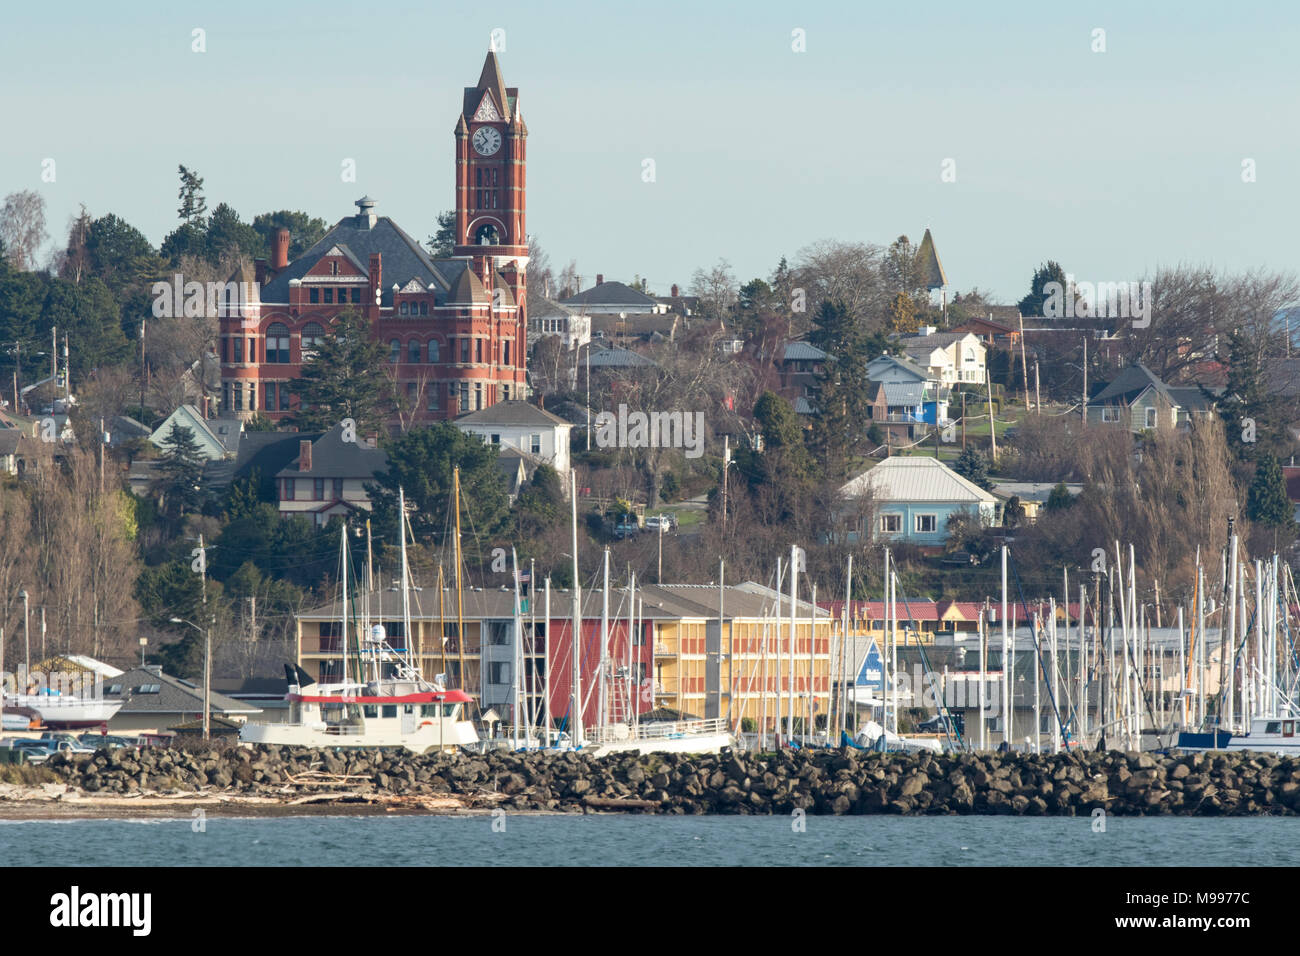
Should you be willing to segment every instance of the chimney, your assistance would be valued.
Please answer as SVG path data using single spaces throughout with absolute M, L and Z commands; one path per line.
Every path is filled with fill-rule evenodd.
M 603 278 L 603 274 L 597 274 L 596 279 L 596 286 L 602 285 L 604 280 Z
M 312 469 L 312 442 L 307 440 L 300 440 L 300 449 L 298 470 L 301 472 L 310 472 Z
M 372 253 L 369 258 L 369 293 L 367 306 L 379 306 L 376 297 L 381 287 L 382 277 L 382 262 L 380 253 Z
M 287 268 L 289 261 L 290 234 L 287 228 L 281 227 L 277 232 L 274 244 L 274 250 L 271 267 L 278 271 Z
M 675 283 L 671 287 L 671 297 L 675 298 L 679 297 L 679 288 Z

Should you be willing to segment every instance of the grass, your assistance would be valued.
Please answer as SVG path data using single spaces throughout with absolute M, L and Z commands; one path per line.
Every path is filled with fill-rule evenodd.
M 27 786 L 34 786 L 46 783 L 57 783 L 62 779 L 52 770 L 41 765 L 25 764 L 0 764 L 0 783 Z

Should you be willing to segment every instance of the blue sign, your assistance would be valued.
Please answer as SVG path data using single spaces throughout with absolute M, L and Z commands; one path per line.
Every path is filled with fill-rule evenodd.
M 871 688 L 883 690 L 883 660 L 876 641 L 872 639 L 855 681 L 854 687 Z

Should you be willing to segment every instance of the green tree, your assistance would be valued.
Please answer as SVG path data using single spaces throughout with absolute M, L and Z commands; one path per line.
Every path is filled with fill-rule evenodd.
M 249 260 L 267 257 L 269 246 L 260 231 L 242 221 L 234 208 L 223 202 L 214 209 L 207 223 L 206 249 L 209 261 L 217 264 L 225 255 Z
M 312 217 L 301 211 L 280 210 L 255 216 L 251 225 L 262 237 L 267 249 L 273 249 L 276 235 L 280 228 L 287 228 L 290 234 L 289 260 L 294 261 L 321 239 L 329 229 L 328 225 L 323 219 Z
M 161 258 L 143 233 L 113 213 L 92 220 L 86 233 L 85 248 L 89 271 L 100 278 L 116 295 L 129 286 L 155 280 L 160 276 L 163 265 Z
M 1286 484 L 1280 463 L 1274 455 L 1266 453 L 1260 456 L 1247 498 L 1247 514 L 1252 522 L 1277 529 L 1288 527 L 1293 523 L 1293 509 L 1286 491 Z
M 530 481 L 520 492 L 515 502 L 514 515 L 517 533 L 522 539 L 530 541 L 561 524 L 567 516 L 567 512 L 559 475 L 550 465 L 542 464 L 537 467 Z
M 330 331 L 316 347 L 313 354 L 303 363 L 300 377 L 290 385 L 301 403 L 290 421 L 301 431 L 326 431 L 346 418 L 352 418 L 361 434 L 379 433 L 383 430 L 390 403 L 391 390 L 384 347 L 372 338 L 370 324 L 364 316 L 348 309 L 333 321 Z
M 437 228 L 434 234 L 429 237 L 426 243 L 433 258 L 446 258 L 451 256 L 457 239 L 455 230 L 456 222 L 456 213 L 452 211 L 444 211 L 437 216 Z
M 1225 391 L 1216 406 L 1223 419 L 1228 443 L 1241 460 L 1253 459 L 1261 453 L 1279 455 L 1287 445 L 1285 425 L 1287 418 L 1281 399 L 1267 387 L 1264 369 L 1255 349 L 1251 347 L 1248 337 L 1240 328 L 1234 328 L 1228 334 L 1228 373 Z
M 953 466 L 953 470 L 963 477 L 985 490 L 992 488 L 992 483 L 989 479 L 988 472 L 988 460 L 984 454 L 971 446 L 962 451 Z
M 47 286 L 40 324 L 43 330 L 56 326 L 61 334 L 66 333 L 72 345 L 69 354 L 75 381 L 80 381 L 94 369 L 119 363 L 129 356 L 132 347 L 122 331 L 117 303 L 108 287 L 96 277 L 92 276 L 78 284 L 66 279 L 51 279 Z
M 191 429 L 173 422 L 162 457 L 161 472 L 163 476 L 162 486 L 168 516 L 177 520 L 186 513 L 197 511 L 201 498 L 201 485 L 204 460 L 202 453 Z
M 429 541 L 454 525 L 452 496 L 454 467 L 460 469 L 462 529 L 471 532 L 463 535 L 462 546 L 467 554 L 491 547 L 488 537 L 504 531 L 508 516 L 508 500 L 504 477 L 497 465 L 498 449 L 446 422 L 412 429 L 384 444 L 388 457 L 387 468 L 376 477 L 376 484 L 370 487 L 376 524 L 385 541 L 395 544 L 398 540 L 397 504 L 399 487 L 405 494 L 412 530 L 417 540 Z
M 1058 482 L 1052 489 L 1044 507 L 1048 511 L 1058 511 L 1067 509 L 1074 504 L 1075 498 L 1070 493 L 1064 482 Z
M 870 382 L 867 371 L 873 347 L 879 344 L 866 332 L 864 324 L 854 319 L 843 305 L 827 299 L 818 309 L 810 338 L 811 343 L 826 352 L 829 357 L 817 378 L 818 384 L 810 445 L 815 457 L 831 475 L 843 475 L 866 436 L 867 407 Z
M 181 220 L 190 223 L 201 223 L 207 208 L 202 190 L 204 180 L 184 165 L 179 165 L 179 172 L 181 184 L 178 196 L 181 204 L 178 210 L 178 215 Z
M 1044 315 L 1044 302 L 1048 295 L 1043 289 L 1048 282 L 1057 282 L 1064 288 L 1067 282 L 1064 270 L 1058 262 L 1049 261 L 1036 269 L 1032 278 L 1030 291 L 1018 304 L 1019 311 L 1022 316 L 1035 316 L 1040 317 Z

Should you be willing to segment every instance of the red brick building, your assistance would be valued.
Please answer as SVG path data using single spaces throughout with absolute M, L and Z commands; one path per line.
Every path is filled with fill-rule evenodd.
M 495 53 L 489 52 L 476 87 L 467 88 L 454 132 L 456 155 L 456 243 L 451 258 L 435 259 L 392 220 L 375 214 L 375 201 L 366 196 L 356 202 L 357 214 L 343 219 L 295 261 L 288 262 L 289 232 L 280 230 L 271 262 L 263 260 L 231 279 L 247 284 L 245 302 L 226 301 L 228 313 L 219 320 L 223 410 L 246 419 L 258 411 L 274 421 L 283 418 L 298 405 L 290 387 L 315 342 L 327 334 L 333 319 L 345 310 L 359 311 L 370 322 L 376 339 L 389 345 L 389 361 L 405 419 L 439 420 L 526 396 L 526 138 L 517 89 L 505 87 Z

